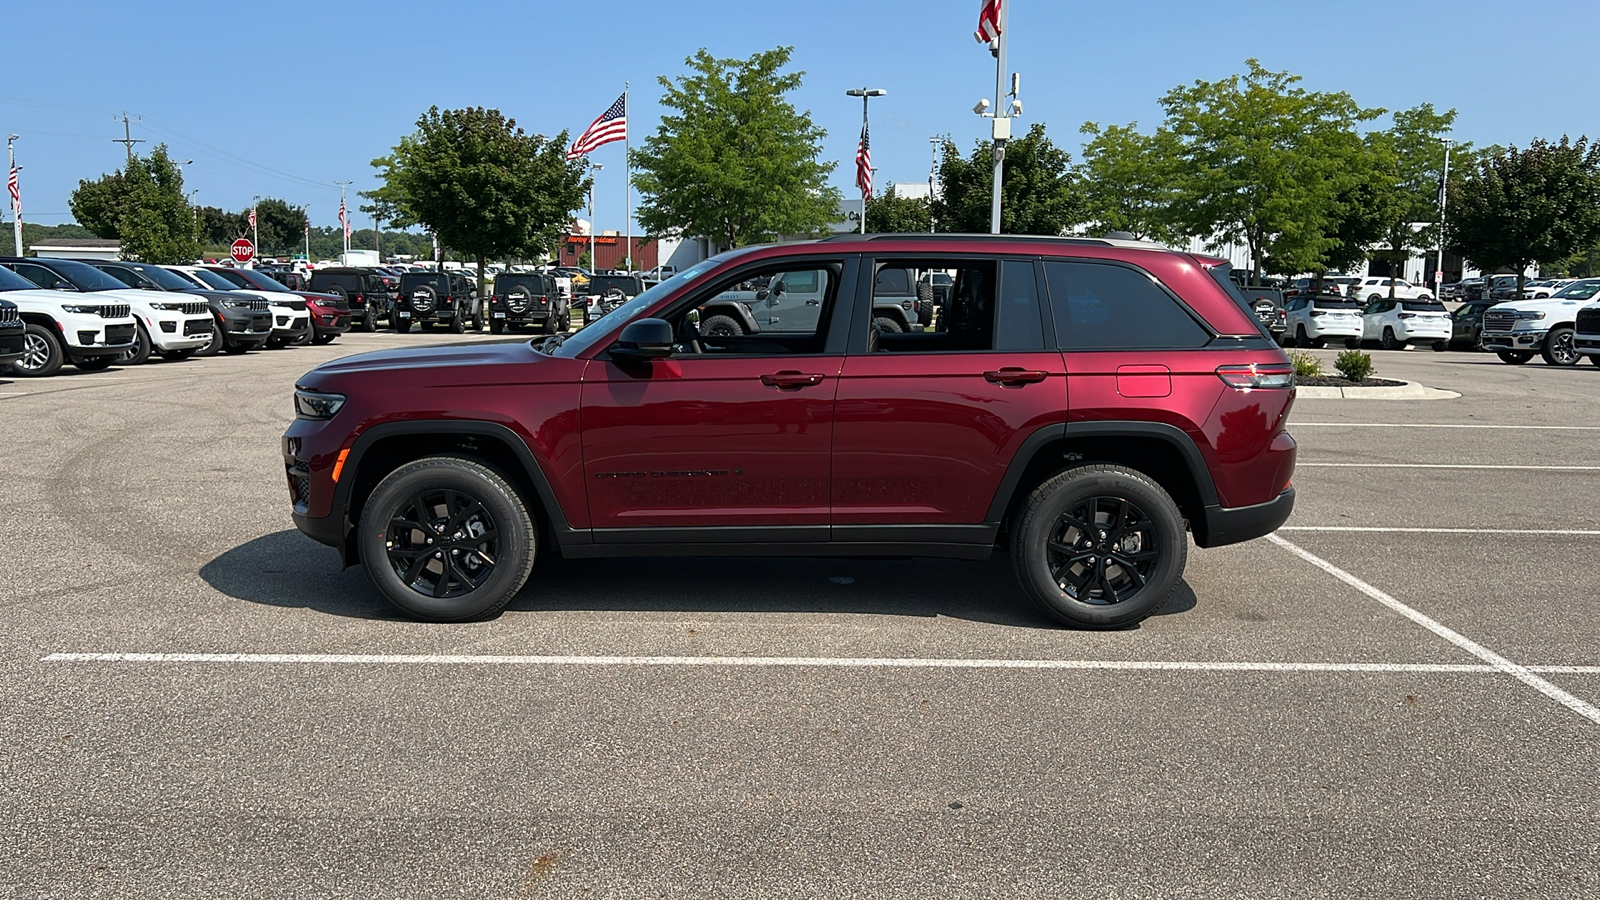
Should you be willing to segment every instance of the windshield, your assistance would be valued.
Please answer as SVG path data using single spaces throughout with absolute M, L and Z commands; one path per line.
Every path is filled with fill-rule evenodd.
M 4 292 L 24 290 L 42 290 L 39 286 L 8 269 L 0 266 L 0 292 Z
M 211 270 L 225 279 L 234 283 L 237 287 L 265 292 L 294 293 L 290 290 L 269 277 L 259 275 L 238 270 Z
M 713 258 L 701 262 L 644 291 L 565 340 L 551 351 L 552 356 L 573 357 L 595 344 L 617 325 L 634 317 L 680 287 L 696 280 L 717 266 L 717 260 Z
M 1600 290 L 1600 280 L 1587 280 L 1574 283 L 1553 294 L 1553 298 L 1558 298 L 1580 300 L 1587 300 L 1595 296 Z
M 82 291 L 93 292 L 117 290 L 128 290 L 127 285 L 102 271 L 84 263 L 67 260 L 52 260 L 49 265 L 52 269 L 71 282 Z
M 1359 310 L 1361 307 L 1359 303 L 1352 301 L 1329 300 L 1317 299 L 1315 302 L 1315 308 L 1320 309 L 1343 310 Z
M 201 286 L 216 290 L 227 291 L 237 290 L 239 286 L 208 270 L 200 269 L 194 269 L 177 273 L 182 276 L 190 278 L 199 282 Z
M 1434 300 L 1405 300 L 1401 302 L 1401 308 L 1405 310 L 1435 312 L 1444 311 L 1445 307 L 1443 306 L 1442 302 Z
M 154 265 L 146 264 L 128 264 L 130 268 L 167 291 L 184 291 L 193 290 L 195 286 L 184 278 L 170 271 Z

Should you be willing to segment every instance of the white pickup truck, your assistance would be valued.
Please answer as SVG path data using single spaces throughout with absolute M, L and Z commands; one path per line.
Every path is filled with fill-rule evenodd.
M 1497 354 L 1502 361 L 1516 366 L 1526 363 L 1538 352 L 1550 366 L 1574 366 L 1583 359 L 1577 343 L 1577 316 L 1600 292 L 1600 279 L 1583 279 L 1573 283 L 1545 299 L 1508 301 L 1489 308 L 1483 315 L 1483 346 Z

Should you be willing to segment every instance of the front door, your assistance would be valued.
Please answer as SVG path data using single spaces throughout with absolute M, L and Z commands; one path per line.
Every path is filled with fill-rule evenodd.
M 842 365 L 842 336 L 829 347 L 830 316 L 837 304 L 846 267 L 842 259 L 809 259 L 742 273 L 662 312 L 681 338 L 672 358 L 640 363 L 619 363 L 603 353 L 589 363 L 582 390 L 582 440 L 591 519 L 599 543 L 684 538 L 682 534 L 660 535 L 659 529 L 722 528 L 705 539 L 738 542 L 827 540 L 834 399 Z M 695 325 L 697 309 L 751 278 L 781 279 L 786 276 L 810 278 L 821 287 L 818 318 L 811 328 L 718 337 L 701 336 Z

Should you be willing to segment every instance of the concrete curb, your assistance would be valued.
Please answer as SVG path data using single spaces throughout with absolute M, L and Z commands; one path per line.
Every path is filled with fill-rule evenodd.
M 1366 387 L 1304 386 L 1296 388 L 1297 398 L 1302 399 L 1390 400 L 1449 400 L 1461 397 L 1461 393 L 1433 388 L 1413 382 L 1406 382 L 1400 386 Z

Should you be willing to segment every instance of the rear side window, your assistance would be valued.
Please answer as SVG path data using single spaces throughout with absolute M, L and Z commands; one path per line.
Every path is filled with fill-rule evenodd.
M 1176 349 L 1202 347 L 1211 339 L 1210 332 L 1147 274 L 1123 266 L 1082 262 L 1045 262 L 1045 269 L 1058 346 L 1065 350 L 1138 349 Z
M 1030 261 L 1009 260 L 1002 263 L 1000 298 L 997 311 L 995 349 L 1025 351 L 1045 349 L 1045 344 L 1034 264 Z

